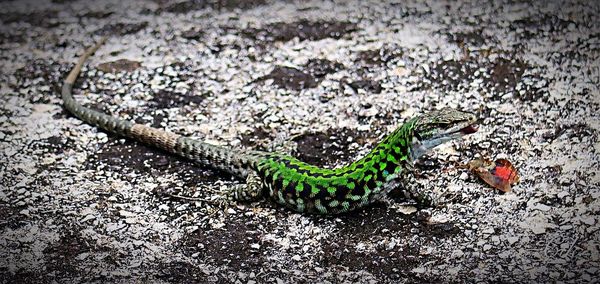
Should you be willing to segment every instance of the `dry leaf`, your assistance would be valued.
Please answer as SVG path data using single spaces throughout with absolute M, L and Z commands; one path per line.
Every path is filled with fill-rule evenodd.
M 515 167 L 506 159 L 498 159 L 493 162 L 488 159 L 477 159 L 468 163 L 467 166 L 474 174 L 478 176 L 489 185 L 502 191 L 507 192 L 511 191 L 511 185 L 519 182 L 519 176 Z

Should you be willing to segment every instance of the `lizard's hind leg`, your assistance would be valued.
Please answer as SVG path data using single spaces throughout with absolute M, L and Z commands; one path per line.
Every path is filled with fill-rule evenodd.
M 264 191 L 263 190 L 262 182 L 259 176 L 255 172 L 251 171 L 248 175 L 246 179 L 246 183 L 244 184 L 235 185 L 232 192 L 234 200 L 241 201 L 255 201 L 259 199 L 263 196 Z

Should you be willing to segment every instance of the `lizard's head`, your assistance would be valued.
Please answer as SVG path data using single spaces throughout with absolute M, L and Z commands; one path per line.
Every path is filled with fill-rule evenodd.
M 441 144 L 464 136 L 476 132 L 477 128 L 476 124 L 477 118 L 474 114 L 447 108 L 440 110 L 427 113 L 416 118 L 413 125 L 413 134 L 411 152 L 413 160 L 418 158 L 431 149 Z

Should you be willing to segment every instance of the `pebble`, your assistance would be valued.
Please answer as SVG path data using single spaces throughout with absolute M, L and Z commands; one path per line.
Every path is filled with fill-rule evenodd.
M 459 179 L 463 180 L 467 180 L 469 178 L 469 174 L 465 172 L 462 172 L 459 177 Z
M 512 245 L 520 240 L 519 239 L 518 237 L 508 237 L 507 240 L 510 245 Z
M 120 210 L 119 213 L 120 216 L 127 217 L 132 217 L 137 215 L 135 213 L 123 210 Z
M 581 218 L 581 220 L 584 224 L 589 225 L 590 225 L 590 226 L 595 224 L 596 222 L 595 217 L 591 216 L 585 216 Z
M 551 207 L 544 204 L 538 203 L 536 204 L 531 208 L 534 210 L 539 210 L 545 212 L 549 211 L 551 208 Z

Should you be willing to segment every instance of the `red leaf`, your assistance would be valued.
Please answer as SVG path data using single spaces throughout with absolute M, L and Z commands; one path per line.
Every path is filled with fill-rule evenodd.
M 468 163 L 467 166 L 471 171 L 489 185 L 504 192 L 508 192 L 511 191 L 511 185 L 517 183 L 520 179 L 516 169 L 507 159 L 498 159 L 494 162 L 488 159 L 477 159 Z

